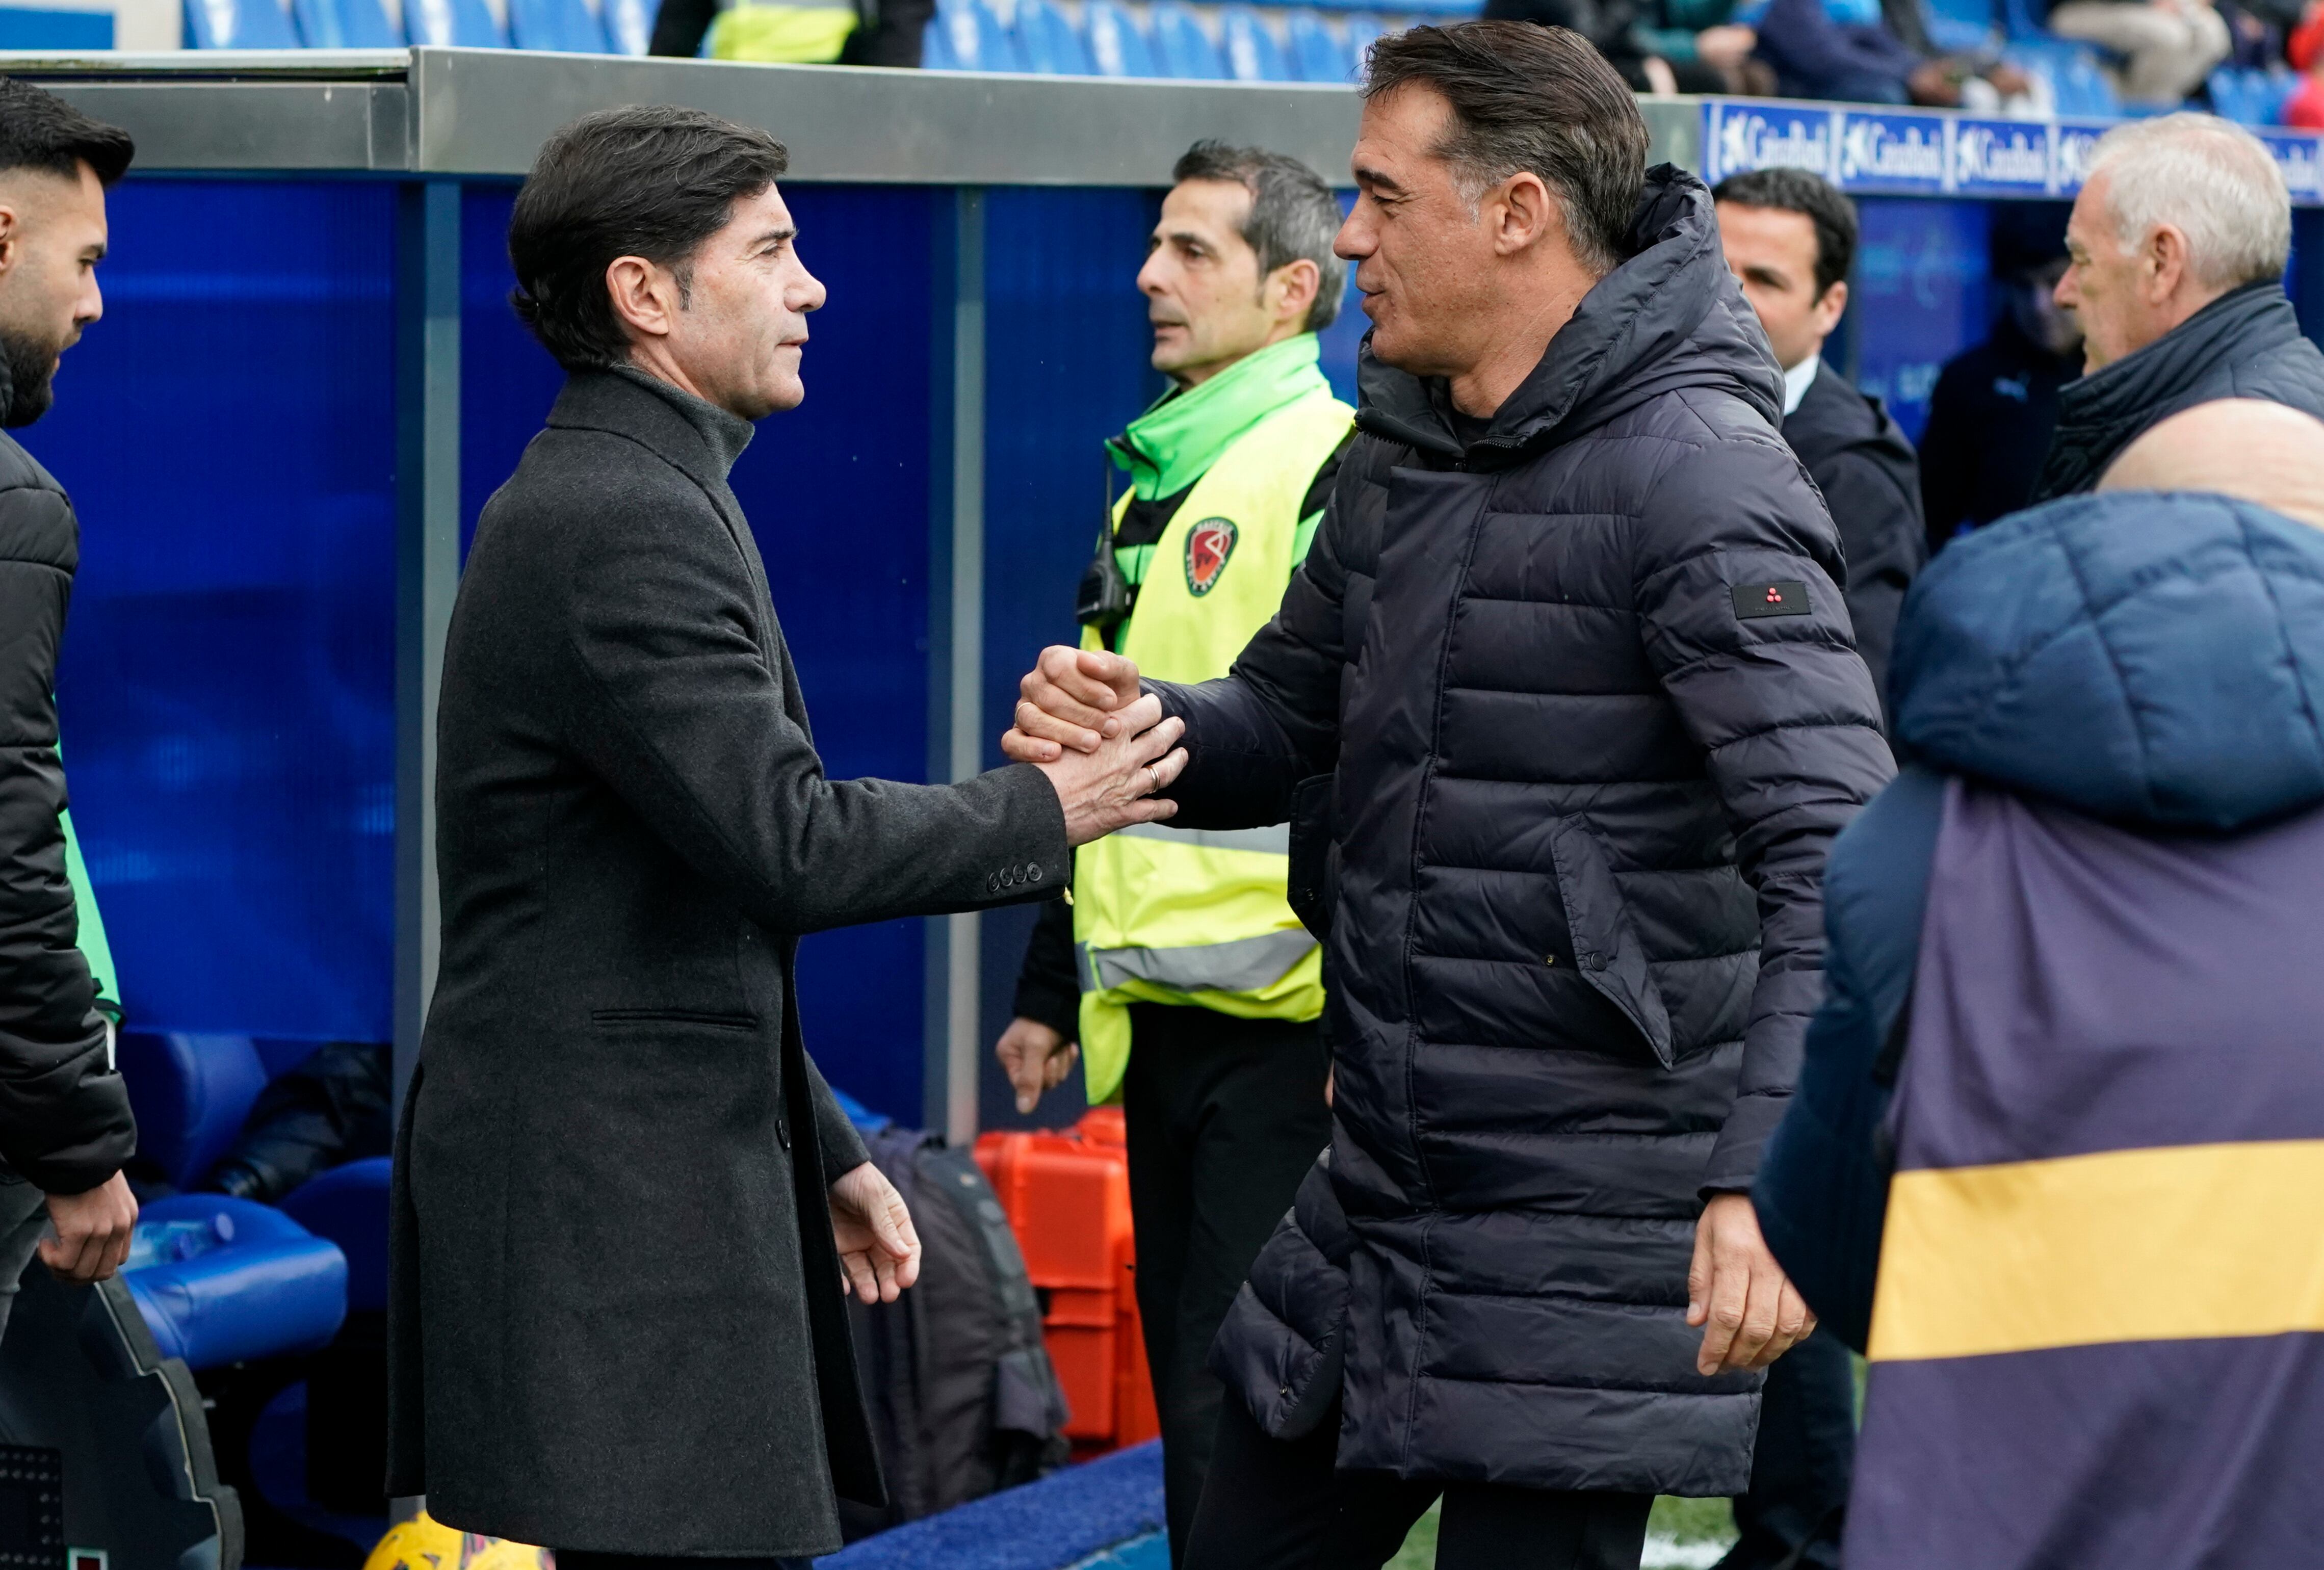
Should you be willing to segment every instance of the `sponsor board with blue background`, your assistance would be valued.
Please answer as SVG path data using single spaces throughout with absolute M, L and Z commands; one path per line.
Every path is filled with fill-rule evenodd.
M 1730 174 L 1776 167 L 1803 168 L 1824 176 L 1854 194 L 1918 196 L 1969 196 L 2035 199 L 2070 198 L 2081 186 L 2096 143 L 2109 126 L 2104 122 L 1989 120 L 1932 111 L 1874 110 L 1711 98 L 1702 105 L 1702 173 L 1712 183 Z M 2282 168 L 2295 206 L 2324 206 L 2324 162 L 2315 134 L 2275 129 L 2255 132 Z

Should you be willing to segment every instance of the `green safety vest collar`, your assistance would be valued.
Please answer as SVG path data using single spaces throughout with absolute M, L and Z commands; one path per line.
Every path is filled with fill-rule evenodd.
M 1319 366 L 1320 345 L 1314 333 L 1303 333 L 1254 353 L 1198 385 L 1168 392 L 1106 444 L 1115 466 L 1131 474 L 1133 494 L 1147 500 L 1176 494 L 1200 479 L 1232 443 L 1269 414 L 1303 396 L 1330 388 Z

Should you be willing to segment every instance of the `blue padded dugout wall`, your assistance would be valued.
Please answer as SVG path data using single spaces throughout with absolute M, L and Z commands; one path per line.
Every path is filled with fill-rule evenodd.
M 135 180 L 112 195 L 110 255 L 100 274 L 106 312 L 62 361 L 54 411 L 19 435 L 74 495 L 82 524 L 82 559 L 60 667 L 59 700 L 76 817 L 135 1023 L 150 1028 L 383 1039 L 390 1032 L 392 898 L 394 410 L 392 376 L 394 192 L 386 183 Z

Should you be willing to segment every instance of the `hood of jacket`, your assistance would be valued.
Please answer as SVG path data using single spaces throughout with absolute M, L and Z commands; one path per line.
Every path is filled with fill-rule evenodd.
M 2296 313 L 2279 282 L 2267 280 L 2239 287 L 2210 302 L 2159 339 L 2065 386 L 2061 392 L 2057 429 L 2034 497 L 2043 501 L 2090 489 L 2123 448 L 2156 421 L 2193 403 L 2225 395 L 2218 384 L 2271 351 L 2298 344 L 2302 337 Z M 2257 397 L 2276 395 L 2264 387 L 2251 390 Z
M 1632 255 L 1593 286 L 1554 337 L 1536 368 L 1498 410 L 1486 432 L 1464 453 L 1452 425 L 1449 394 L 1443 379 L 1417 377 L 1378 362 L 1366 335 L 1359 363 L 1360 426 L 1374 435 L 1484 468 L 1502 466 L 1594 429 L 1662 392 L 1694 386 L 1724 389 L 1748 401 L 1775 428 L 1782 422 L 1783 377 L 1763 330 L 1724 261 L 1710 191 L 1694 175 L 1666 163 L 1649 170 L 1631 235 Z
M 2324 802 L 2324 533 L 2251 502 L 2194 493 L 2120 492 L 2062 500 L 2022 513 L 1948 546 L 1914 585 L 1900 623 L 1890 677 L 1899 747 L 1912 760 L 2053 799 L 2090 815 L 2156 829 L 2231 831 Z

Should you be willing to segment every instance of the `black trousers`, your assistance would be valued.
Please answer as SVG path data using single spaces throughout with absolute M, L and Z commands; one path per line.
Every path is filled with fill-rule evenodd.
M 1186 1570 L 1376 1570 L 1397 1551 L 1413 1525 L 1440 1496 L 1443 1499 L 1435 1562 L 1438 1570 L 1638 1570 L 1652 1501 L 1651 1495 L 1534 1490 L 1497 1484 L 1397 1480 L 1388 1474 L 1335 1471 L 1339 1416 L 1336 1406 L 1314 1433 L 1294 1441 L 1268 1437 L 1237 1399 L 1223 1402 L 1213 1465 L 1188 1545 Z
M 1848 1350 L 1827 1332 L 1819 1331 L 1769 1366 L 1748 1492 L 1733 1501 L 1738 1540 L 1717 1570 L 1838 1570 L 1856 1433 L 1854 1378 Z
M 1174 1565 L 1182 1552 L 1210 1462 L 1222 1387 L 1206 1367 L 1210 1345 L 1254 1258 L 1292 1203 L 1297 1186 L 1332 1136 L 1324 1093 L 1329 1059 L 1314 1023 L 1240 1020 L 1195 1006 L 1132 1005 L 1132 1048 L 1123 1094 L 1137 1261 L 1136 1288 L 1164 1445 L 1167 1511 Z

